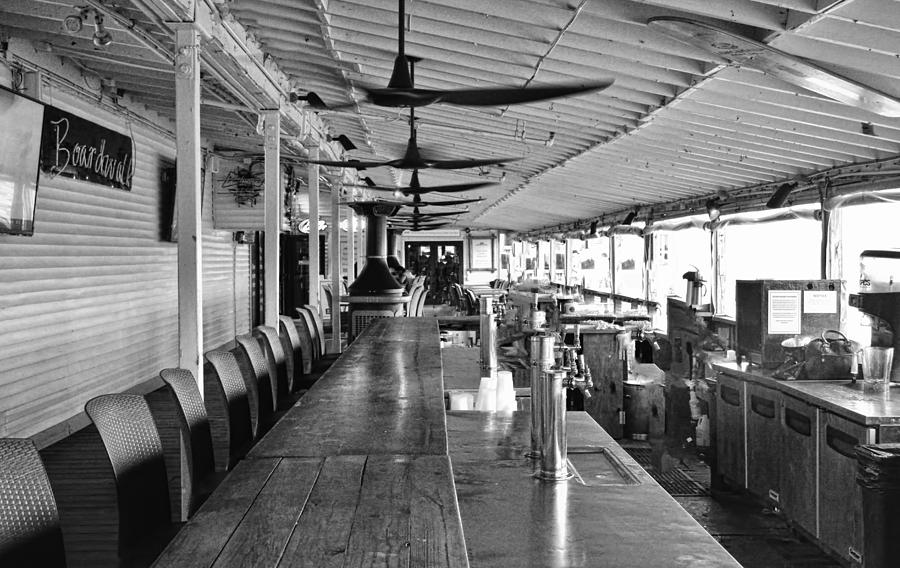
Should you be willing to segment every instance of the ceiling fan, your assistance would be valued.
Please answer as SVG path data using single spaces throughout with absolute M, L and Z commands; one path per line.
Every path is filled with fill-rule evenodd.
M 384 203 L 403 207 L 415 207 L 438 206 L 453 206 L 479 202 L 484 201 L 483 197 L 437 201 L 422 201 L 420 195 L 415 195 L 413 201 L 395 200 L 383 200 Z M 352 202 L 344 202 L 340 204 L 347 204 Z M 377 199 L 375 201 L 383 201 Z
M 413 61 L 418 59 L 405 54 L 405 0 L 398 0 L 398 53 L 395 58 L 391 77 L 386 88 L 361 87 L 366 94 L 366 102 L 379 106 L 392 107 L 416 107 L 439 103 L 466 106 L 501 106 L 539 101 L 604 89 L 613 84 L 613 79 L 539 87 L 505 87 L 470 89 L 425 89 L 415 88 L 410 66 Z
M 436 159 L 423 157 L 417 143 L 414 109 L 410 108 L 410 135 L 406 150 L 402 158 L 388 160 L 372 161 L 353 159 L 343 161 L 321 160 L 304 160 L 304 162 L 334 167 L 353 168 L 360 170 L 386 166 L 401 169 L 410 169 L 414 170 L 430 168 L 439 169 L 462 169 L 493 165 L 499 165 L 522 159 L 517 157 L 492 158 L 484 159 Z
M 447 193 L 460 192 L 475 189 L 492 185 L 497 185 L 493 182 L 472 182 L 468 183 L 422 187 L 419 180 L 418 169 L 414 169 L 411 177 L 409 186 L 405 187 L 399 187 L 379 186 L 368 177 L 362 178 L 366 185 L 360 185 L 357 187 L 362 187 L 376 191 L 388 191 L 405 195 L 419 195 L 433 192 L 440 193 Z
M 400 220 L 420 218 L 434 218 L 460 215 L 469 212 L 466 210 L 445 211 L 429 213 L 421 213 L 418 211 L 418 207 L 414 207 L 413 213 L 409 215 L 404 215 L 398 214 L 391 217 L 391 218 Z

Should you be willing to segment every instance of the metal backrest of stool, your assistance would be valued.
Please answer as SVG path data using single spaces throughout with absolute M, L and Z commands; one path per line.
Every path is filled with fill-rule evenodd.
M 119 519 L 119 551 L 126 551 L 137 543 L 170 524 L 170 506 L 167 475 L 161 441 L 148 404 L 142 396 L 131 394 L 108 394 L 93 398 L 86 403 L 85 411 L 97 428 L 111 463 L 115 477 Z
M 420 317 L 424 316 L 424 307 L 427 294 L 428 290 L 424 286 L 420 288 L 420 293 L 417 299 L 417 303 L 415 311 L 416 317 Z
M 196 490 L 202 481 L 212 475 L 216 471 L 213 450 L 211 430 L 206 408 L 193 375 L 189 370 L 178 368 L 172 368 L 161 370 L 160 376 L 172 390 L 178 403 L 177 407 L 180 426 L 184 434 L 185 454 L 191 485 L 191 497 L 187 515 L 192 515 L 199 505 L 196 495 Z
M 286 358 L 281 339 L 277 330 L 271 326 L 259 325 L 252 331 L 252 335 L 258 338 L 268 362 L 270 372 L 274 372 L 274 386 L 276 390 L 275 400 L 281 402 L 286 402 L 290 392 Z
M 234 350 L 240 368 L 248 387 L 251 403 L 256 405 L 256 417 L 257 421 L 255 433 L 258 438 L 262 436 L 272 424 L 277 403 L 277 391 L 273 383 L 274 371 L 271 372 L 262 347 L 258 339 L 250 334 L 242 334 L 235 338 L 238 345 Z
M 292 318 L 283 315 L 279 317 L 279 326 L 280 336 L 286 357 L 286 363 L 287 373 L 291 391 L 296 390 L 304 372 L 303 350 L 300 336 L 296 326 Z
M 63 541 L 58 511 L 48 476 L 38 451 L 30 439 L 0 439 L 0 566 L 36 566 L 54 568 L 66 566 Z
M 230 469 L 245 455 L 253 441 L 254 437 L 247 387 L 234 354 L 229 351 L 209 351 L 205 355 L 216 381 L 207 381 L 206 405 L 211 425 L 213 439 L 217 448 L 223 448 L 223 455 L 218 458 L 219 468 Z
M 326 342 L 324 330 L 324 323 L 320 313 L 316 308 L 311 305 L 305 305 L 304 307 L 308 312 L 312 318 L 315 326 L 319 341 L 319 353 L 324 356 L 326 352 Z
M 296 310 L 299 318 L 303 323 L 306 331 L 309 335 L 311 341 L 312 353 L 312 361 L 320 360 L 323 354 L 322 347 L 323 343 L 319 339 L 318 329 L 316 325 L 310 310 L 305 307 L 298 307 Z

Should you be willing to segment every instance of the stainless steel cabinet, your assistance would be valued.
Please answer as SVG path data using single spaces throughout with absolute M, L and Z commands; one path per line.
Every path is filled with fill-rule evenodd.
M 745 431 L 744 414 L 746 402 L 744 382 L 724 374 L 718 376 L 716 411 L 717 438 L 716 443 L 718 473 L 730 484 L 741 487 L 746 487 L 746 474 Z
M 855 480 L 857 465 L 854 449 L 857 444 L 874 443 L 876 429 L 852 422 L 826 411 L 820 411 L 818 436 L 819 458 L 819 538 L 824 545 L 845 559 L 859 562 L 863 548 L 862 513 L 862 491 Z
M 746 421 L 747 433 L 747 488 L 751 493 L 779 504 L 781 488 L 781 478 L 780 474 L 782 457 L 781 440 L 782 436 L 780 395 L 777 391 L 754 384 L 747 384 L 747 417 Z
M 816 479 L 817 471 L 817 408 L 798 399 L 781 394 L 779 398 L 782 410 L 781 445 L 781 454 L 779 462 L 780 476 L 780 503 L 785 515 L 812 536 L 818 536 Z
M 583 332 L 581 338 L 585 362 L 591 372 L 594 385 L 592 397 L 584 400 L 584 408 L 605 431 L 618 440 L 623 434 L 624 404 L 624 384 L 623 361 L 618 358 L 617 350 L 616 333 L 600 331 L 601 332 Z

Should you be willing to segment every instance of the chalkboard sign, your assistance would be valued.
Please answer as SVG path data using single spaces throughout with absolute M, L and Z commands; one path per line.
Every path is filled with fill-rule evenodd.
M 133 173 L 133 144 L 131 138 L 51 106 L 45 106 L 41 150 L 41 171 L 52 176 L 65 176 L 130 191 Z

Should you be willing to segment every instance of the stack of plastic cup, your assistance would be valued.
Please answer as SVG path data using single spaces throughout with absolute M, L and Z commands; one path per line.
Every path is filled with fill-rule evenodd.
M 497 404 L 497 379 L 494 377 L 481 377 L 479 389 L 476 399 L 475 406 L 476 410 L 483 411 L 495 411 Z
M 474 407 L 474 395 L 470 392 L 450 392 L 450 410 L 472 410 Z
M 497 372 L 496 410 L 502 412 L 511 412 L 516 410 L 515 390 L 513 384 L 513 376 L 511 371 L 502 370 Z

